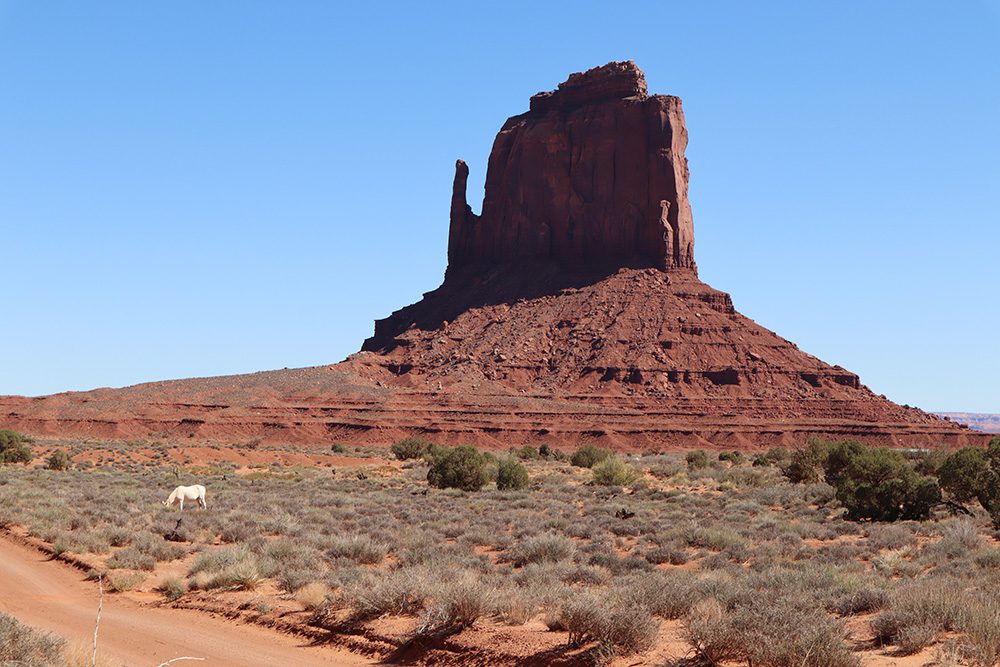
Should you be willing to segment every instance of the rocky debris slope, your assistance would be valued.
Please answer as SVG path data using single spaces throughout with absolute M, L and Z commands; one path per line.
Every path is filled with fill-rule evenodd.
M 232 442 L 254 439 L 322 445 L 334 442 L 384 443 L 417 432 L 441 441 L 501 447 L 544 442 L 568 447 L 592 440 L 614 448 L 757 447 L 799 444 L 812 435 L 912 446 L 980 442 L 984 437 L 959 425 L 873 394 L 853 373 L 809 355 L 736 311 L 729 295 L 700 282 L 697 273 L 685 151 L 687 135 L 679 98 L 648 94 L 642 71 L 627 61 L 572 75 L 557 90 L 532 96 L 529 111 L 509 119 L 498 134 L 489 161 L 482 213 L 476 216 L 466 199 L 467 166 L 459 160 L 453 187 L 447 269 L 443 285 L 378 323 L 361 351 L 338 365 L 227 377 L 164 382 L 38 398 L 0 397 L 0 425 L 42 435 L 123 438 L 157 435 Z

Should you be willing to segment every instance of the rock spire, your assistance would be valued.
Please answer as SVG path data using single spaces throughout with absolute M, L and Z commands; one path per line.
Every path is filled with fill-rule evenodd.
M 687 134 L 680 98 L 648 94 L 643 73 L 632 61 L 611 63 L 571 76 L 554 91 L 533 95 L 528 112 L 509 118 L 496 137 L 489 160 L 481 215 L 476 215 L 466 201 L 467 164 L 457 161 L 451 208 L 448 256 L 448 275 L 460 269 L 543 260 L 589 267 L 654 267 L 664 270 L 695 269 L 693 225 L 688 195 Z

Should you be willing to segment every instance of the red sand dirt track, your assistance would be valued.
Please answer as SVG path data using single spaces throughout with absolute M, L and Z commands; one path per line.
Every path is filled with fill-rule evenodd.
M 190 610 L 149 607 L 119 595 L 105 595 L 98 642 L 98 656 L 115 664 L 125 664 L 131 667 L 151 667 L 180 656 L 203 657 L 206 661 L 178 663 L 210 665 L 214 667 L 285 666 L 321 666 L 374 664 L 364 657 L 327 647 L 309 646 L 305 640 L 255 626 L 239 624 Z M 61 635 L 72 643 L 91 645 L 98 600 L 98 589 L 93 583 L 85 581 L 81 573 L 6 535 L 1 535 L 0 543 L 0 610 L 31 626 Z

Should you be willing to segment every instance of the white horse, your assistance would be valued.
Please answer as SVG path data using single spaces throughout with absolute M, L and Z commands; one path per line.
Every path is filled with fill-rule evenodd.
M 166 505 L 172 505 L 179 504 L 180 510 L 183 511 L 185 500 L 191 501 L 197 500 L 199 506 L 203 509 L 207 509 L 207 504 L 205 500 L 206 488 L 201 485 L 194 485 L 190 486 L 178 486 L 171 492 L 168 498 L 163 504 Z

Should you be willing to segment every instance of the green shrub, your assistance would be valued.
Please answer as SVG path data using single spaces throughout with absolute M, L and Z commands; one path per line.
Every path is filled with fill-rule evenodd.
M 336 453 L 341 453 L 341 454 L 346 452 L 346 448 L 342 444 L 338 443 L 334 443 L 331 447 L 331 452 Z
M 423 457 L 432 447 L 433 443 L 418 437 L 407 437 L 391 445 L 390 450 L 395 457 L 399 460 L 409 460 Z
M 692 470 L 702 469 L 708 467 L 709 461 L 707 453 L 703 450 L 695 450 L 687 453 L 686 457 L 685 457 L 688 468 Z
M 948 493 L 957 503 L 967 503 L 977 498 L 980 491 L 990 474 L 989 463 L 984 449 L 976 447 L 966 447 L 956 451 L 947 457 L 938 468 L 937 474 L 941 488 Z
M 793 483 L 815 483 L 823 480 L 823 467 L 826 461 L 832 443 L 818 438 L 812 438 L 806 447 L 797 449 L 790 454 L 787 460 L 781 464 L 782 474 Z
M 640 473 L 620 459 L 616 457 L 606 459 L 594 465 L 592 469 L 593 482 L 598 485 L 611 486 L 628 486 L 632 484 L 640 477 Z
M 994 437 L 985 450 L 972 447 L 966 447 L 951 454 L 940 466 L 938 474 L 942 488 L 954 497 L 957 502 L 967 502 L 975 498 L 990 515 L 996 527 L 1000 528 L 1000 437 Z
M 753 466 L 781 466 L 789 461 L 790 455 L 787 449 L 780 447 L 776 447 L 768 450 L 766 453 L 758 454 L 753 458 Z
M 782 447 L 775 447 L 768 450 L 765 455 L 774 465 L 789 460 L 790 454 L 788 450 Z
M 746 458 L 741 451 L 731 451 L 729 452 L 721 452 L 718 456 L 718 460 L 721 462 L 728 462 L 735 466 L 739 466 L 746 462 Z
M 0 464 L 15 463 L 27 463 L 31 461 L 33 457 L 29 444 L 33 441 L 26 436 L 10 430 L 4 429 L 0 429 Z
M 932 508 L 941 501 L 940 489 L 934 478 L 918 474 L 900 451 L 883 448 L 870 448 L 853 441 L 831 441 L 812 439 L 807 447 L 795 451 L 781 470 L 790 481 L 811 483 L 825 481 L 836 489 L 836 498 L 847 510 L 847 518 L 854 520 L 869 519 L 880 521 L 894 521 L 900 519 L 927 519 Z
M 519 458 L 523 460 L 541 460 L 543 457 L 539 450 L 529 445 L 525 445 L 519 449 L 512 448 L 511 453 Z
M 553 454 L 551 449 L 547 443 L 541 445 L 538 449 L 539 454 L 542 458 L 546 459 L 550 458 Z
M 860 452 L 848 454 L 841 467 L 835 468 L 828 474 L 834 478 L 837 491 L 837 499 L 847 508 L 847 517 L 854 520 L 869 519 L 880 521 L 894 521 L 900 519 L 927 519 L 934 505 L 940 503 L 940 490 L 936 481 L 930 477 L 919 475 L 899 452 L 884 448 L 871 449 L 863 448 Z
M 223 569 L 212 577 L 206 584 L 206 588 L 210 589 L 219 588 L 231 588 L 239 590 L 254 590 L 260 582 L 261 578 L 256 562 L 244 561 Z
M 612 451 L 592 444 L 587 444 L 580 447 L 572 456 L 570 461 L 573 466 L 585 468 L 591 468 L 596 464 L 609 458 L 614 455 Z
M 488 482 L 488 476 L 486 468 L 487 460 L 483 453 L 471 446 L 461 446 L 453 449 L 449 449 L 433 457 L 427 476 L 427 480 L 430 485 L 437 488 L 456 488 L 466 491 L 478 491 Z
M 497 473 L 497 489 L 502 490 L 519 490 L 527 488 L 529 484 L 529 479 L 527 470 L 524 465 L 513 459 L 504 459 L 499 462 Z
M 46 466 L 48 469 L 61 471 L 68 470 L 72 461 L 70 455 L 66 452 L 62 450 L 56 450 L 47 459 Z

